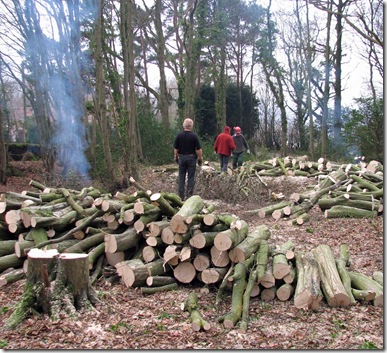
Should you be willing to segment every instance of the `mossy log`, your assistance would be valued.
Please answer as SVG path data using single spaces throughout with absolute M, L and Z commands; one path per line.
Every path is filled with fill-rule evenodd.
M 364 274 L 352 271 L 348 271 L 349 275 L 351 279 L 351 284 L 354 289 L 364 290 L 376 293 L 375 294 L 375 297 L 372 302 L 374 306 L 378 306 L 379 307 L 383 306 L 383 287 L 377 282 L 371 278 Z
M 170 291 L 178 288 L 178 284 L 176 283 L 171 283 L 165 285 L 154 287 L 141 287 L 141 289 L 140 289 L 142 294 L 147 295 L 154 294 L 159 292 Z
M 351 280 L 347 270 L 347 268 L 349 261 L 348 245 L 346 244 L 341 244 L 340 247 L 340 255 L 339 259 L 336 260 L 337 269 L 343 284 L 350 300 L 350 305 L 355 305 L 356 301 L 352 293 L 351 288 Z
M 0 276 L 0 287 L 7 285 L 7 284 L 15 282 L 25 278 L 25 273 L 23 269 L 21 268 L 19 269 L 14 269 L 10 271 L 5 273 L 3 272 Z
M 384 281 L 383 280 L 383 272 L 379 271 L 375 271 L 372 276 L 373 281 L 374 280 L 382 286 L 383 286 Z
M 333 198 L 321 198 L 318 202 L 319 207 L 323 211 L 332 207 L 332 206 L 345 205 L 345 206 L 357 208 L 371 211 L 378 210 L 380 205 L 380 201 L 376 200 L 372 201 L 354 200 L 349 199 L 344 195 L 343 195 Z
M 177 213 L 177 209 L 172 206 L 162 195 L 161 193 L 155 193 L 150 196 L 150 200 L 152 204 L 158 207 L 162 212 L 162 214 L 168 217 L 172 217 Z
M 328 304 L 333 307 L 346 307 L 350 305 L 350 300 L 346 290 L 342 282 L 339 274 L 337 268 L 335 259 L 332 251 L 329 246 L 324 244 L 321 244 L 312 250 L 319 267 L 319 271 L 321 279 L 322 287 L 323 292 Z
M 124 232 L 117 234 L 112 234 L 106 233 L 104 234 L 105 252 L 113 253 L 116 252 L 125 251 L 137 245 L 142 238 L 142 235 L 137 232 L 133 227 L 128 227 Z
M 324 210 L 324 216 L 329 219 L 332 218 L 373 218 L 377 217 L 378 213 L 378 211 L 371 211 L 363 209 L 348 206 L 342 205 L 335 205 L 337 206 L 333 206 L 329 209 Z
M 250 258 L 243 262 L 241 262 L 235 265 L 233 274 L 229 278 L 232 282 L 232 296 L 231 309 L 229 313 L 219 319 L 220 323 L 222 321 L 225 328 L 230 328 L 234 327 L 241 318 L 243 305 L 243 294 L 245 290 L 246 286 L 246 277 L 249 270 L 254 262 L 254 257 L 250 257 Z
M 203 232 L 199 229 L 197 229 L 193 231 L 193 235 L 189 240 L 190 245 L 195 248 L 200 249 L 213 246 L 215 237 L 219 233 L 217 232 Z
M 211 327 L 211 326 L 202 316 L 199 310 L 198 309 L 198 297 L 196 293 L 197 292 L 191 292 L 188 297 L 184 304 L 183 302 L 182 308 L 184 311 L 188 311 L 190 315 L 190 320 L 192 324 L 192 329 L 196 332 L 200 331 L 201 330 L 208 331 Z

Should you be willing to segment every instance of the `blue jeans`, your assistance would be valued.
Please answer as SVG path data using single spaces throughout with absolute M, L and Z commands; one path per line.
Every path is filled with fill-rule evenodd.
M 243 156 L 244 152 L 236 153 L 234 151 L 233 156 L 233 169 L 235 169 L 240 166 L 242 166 L 243 162 Z
M 220 159 L 220 161 L 221 171 L 225 171 L 226 173 L 227 169 L 229 160 L 229 156 L 224 155 L 220 154 L 219 153 Z
M 193 195 L 195 182 L 196 162 L 196 156 L 179 154 L 179 165 L 178 188 L 178 194 L 182 200 L 185 200 L 185 187 L 186 177 L 188 174 L 187 187 L 187 198 Z

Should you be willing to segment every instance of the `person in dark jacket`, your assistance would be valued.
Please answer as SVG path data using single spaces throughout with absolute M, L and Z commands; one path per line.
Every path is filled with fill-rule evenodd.
M 245 138 L 242 133 L 241 129 L 239 126 L 235 126 L 237 127 L 234 127 L 234 134 L 232 137 L 236 146 L 236 148 L 233 153 L 233 169 L 235 169 L 240 166 L 242 166 L 243 162 L 244 151 L 246 150 L 249 155 L 250 151 L 249 146 Z
M 229 159 L 232 153 L 235 149 L 236 147 L 233 139 L 230 133 L 232 129 L 228 126 L 224 127 L 224 131 L 217 136 L 214 146 L 214 151 L 219 155 L 220 159 L 220 163 L 221 171 L 223 172 L 227 172 L 227 170 Z
M 188 174 L 187 187 L 187 198 L 193 195 L 194 190 L 196 167 L 196 159 L 199 166 L 201 166 L 203 161 L 202 150 L 201 144 L 198 135 L 192 131 L 193 127 L 193 120 L 188 118 L 183 121 L 183 127 L 184 131 L 180 132 L 176 137 L 174 143 L 174 155 L 175 161 L 179 163 L 178 186 L 178 194 L 182 200 L 185 200 L 185 187 L 186 177 Z

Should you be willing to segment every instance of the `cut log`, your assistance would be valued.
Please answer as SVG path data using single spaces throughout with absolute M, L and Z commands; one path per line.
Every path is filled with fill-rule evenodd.
M 382 286 L 383 286 L 383 272 L 379 271 L 375 271 L 372 276 L 373 281 L 374 280 Z
M 351 288 L 351 280 L 346 267 L 349 262 L 348 244 L 341 244 L 340 247 L 340 255 L 339 259 L 336 260 L 337 269 L 340 276 L 342 282 L 350 300 L 350 305 L 355 305 L 356 301 L 352 293 Z
M 202 248 L 213 246 L 215 237 L 219 233 L 217 232 L 202 232 L 202 231 L 198 229 L 193 231 L 193 235 L 189 241 L 190 245 L 195 248 L 200 249 L 204 249 Z
M 173 244 L 174 240 L 174 233 L 171 227 L 169 226 L 168 226 L 163 229 L 162 228 L 161 234 L 161 238 L 164 243 L 168 245 L 169 245 Z
M 187 232 L 188 228 L 185 222 L 186 217 L 194 215 L 201 212 L 205 205 L 202 199 L 199 195 L 193 195 L 186 200 L 180 209 L 171 219 L 170 225 L 173 232 L 179 233 L 183 234 Z
M 141 287 L 141 293 L 144 295 L 149 295 L 154 294 L 160 292 L 169 291 L 174 290 L 178 288 L 178 284 L 176 283 L 170 283 L 172 284 L 167 284 L 162 286 L 152 287 Z
M 133 227 L 128 227 L 123 233 L 117 234 L 110 234 L 108 233 L 104 234 L 105 252 L 111 253 L 125 251 L 137 245 L 142 237 L 141 235 L 137 233 Z
M 206 284 L 213 284 L 222 281 L 228 270 L 228 268 L 226 267 L 220 267 L 222 268 L 216 267 L 217 268 L 211 267 L 213 268 L 208 268 L 202 271 L 201 276 L 201 281 Z
M 155 287 L 164 286 L 169 284 L 176 283 L 176 279 L 170 276 L 149 276 L 146 280 L 146 284 L 151 287 Z
M 265 288 L 270 288 L 274 286 L 275 284 L 275 278 L 272 271 L 272 263 L 267 263 L 266 269 L 264 275 L 260 277 L 259 275 L 258 280 L 258 284 L 262 285 Z
M 173 269 L 174 276 L 179 282 L 187 284 L 187 283 L 191 283 L 194 279 L 196 275 L 196 270 L 192 263 L 188 262 L 181 262 Z
M 195 268 L 198 272 L 201 272 L 205 270 L 210 267 L 211 260 L 210 259 L 210 255 L 206 253 L 198 253 L 195 257 L 193 261 L 193 264 Z
M 351 280 L 351 284 L 354 289 L 364 290 L 368 291 L 373 292 L 375 293 L 375 297 L 372 302 L 374 306 L 382 307 L 383 305 L 383 288 L 380 284 L 364 274 L 356 272 L 351 271 L 347 272 L 349 273 Z
M 286 283 L 285 283 L 279 287 L 276 292 L 276 297 L 281 301 L 285 301 L 289 300 L 292 296 L 294 292 L 294 286 L 290 284 Z
M 319 309 L 320 303 L 323 297 L 320 287 L 320 277 L 318 265 L 313 253 L 310 252 L 306 253 L 300 252 L 296 254 L 297 282 L 294 295 L 294 304 L 296 308 L 315 311 Z
M 4 286 L 8 284 L 13 283 L 20 280 L 25 278 L 25 273 L 23 269 L 21 268 L 19 269 L 14 269 L 6 273 L 1 274 L 0 277 L 0 287 Z
M 229 256 L 227 251 L 221 251 L 217 248 L 214 246 L 212 246 L 210 250 L 211 257 L 211 261 L 215 267 L 225 267 L 229 265 L 230 261 Z
M 133 287 L 142 286 L 146 284 L 146 280 L 149 276 L 160 275 L 164 274 L 170 269 L 167 265 L 164 267 L 164 259 L 159 259 L 145 265 L 141 260 L 137 259 L 133 259 L 118 263 L 115 265 L 117 272 L 120 276 L 127 287 Z
M 261 300 L 265 301 L 266 302 L 274 300 L 276 296 L 276 287 L 274 286 L 272 287 L 263 289 L 260 294 Z
M 173 217 L 177 212 L 177 210 L 163 197 L 161 193 L 155 193 L 150 196 L 150 201 L 151 201 L 153 205 L 157 206 L 162 212 L 162 214 L 168 217 Z
M 346 307 L 350 305 L 350 300 L 348 295 L 339 275 L 336 265 L 335 259 L 329 245 L 321 244 L 312 250 L 319 267 L 319 271 L 321 278 L 322 288 L 325 298 L 329 306 L 336 307 Z
M 325 218 L 373 218 L 377 217 L 378 213 L 378 211 L 371 211 L 352 207 L 343 205 L 335 205 L 337 206 L 332 206 L 331 208 L 324 211 L 324 214 Z
M 150 232 L 150 235 L 154 237 L 161 236 L 161 233 L 163 229 L 169 226 L 169 221 L 167 220 L 162 220 L 160 221 L 154 221 L 148 224 L 148 228 Z
M 211 326 L 202 316 L 199 310 L 198 309 L 198 297 L 196 293 L 197 292 L 191 292 L 184 304 L 182 305 L 183 310 L 188 311 L 190 314 L 190 320 L 192 324 L 192 329 L 196 332 L 201 330 L 208 331 L 211 327 Z
M 262 219 L 263 219 L 268 216 L 272 215 L 273 212 L 278 209 L 282 209 L 283 207 L 288 206 L 291 204 L 289 201 L 282 201 L 276 204 L 267 206 L 256 210 L 252 210 L 244 211 L 244 214 L 249 215 L 253 215 L 258 214 L 258 217 Z
M 270 232 L 269 228 L 265 225 L 260 225 L 253 231 L 247 234 L 247 237 L 241 242 L 229 251 L 229 256 L 230 260 L 236 263 L 245 261 L 248 258 L 254 253 L 256 252 L 262 240 L 268 240 L 270 236 Z
M 281 279 L 285 276 L 290 273 L 291 267 L 289 264 L 285 254 L 289 250 L 293 251 L 295 246 L 290 240 L 281 245 L 279 249 L 279 252 L 273 255 L 273 274 L 276 279 Z
M 158 207 L 154 207 L 153 209 L 142 215 L 139 219 L 134 222 L 133 226 L 137 233 L 144 231 L 147 225 L 152 222 L 160 219 L 161 217 L 161 211 Z
M 366 301 L 370 302 L 374 300 L 376 296 L 375 292 L 367 290 L 360 290 L 352 288 L 351 290 L 354 298 L 359 301 Z
M 214 245 L 217 249 L 221 251 L 225 251 L 230 249 L 237 245 L 245 239 L 247 235 L 248 231 L 248 224 L 244 221 L 240 221 L 241 225 L 240 229 L 229 229 L 218 233 L 214 240 Z

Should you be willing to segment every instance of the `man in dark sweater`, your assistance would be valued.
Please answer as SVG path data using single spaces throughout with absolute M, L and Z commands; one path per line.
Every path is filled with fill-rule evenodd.
M 200 167 L 203 161 L 202 150 L 201 144 L 198 135 L 192 131 L 193 127 L 193 120 L 188 118 L 184 120 L 183 125 L 184 130 L 177 135 L 174 142 L 174 154 L 175 160 L 179 165 L 178 188 L 178 194 L 182 200 L 185 200 L 185 185 L 186 177 L 188 174 L 187 187 L 187 198 L 193 195 L 194 190 L 196 167 L 196 159 Z
M 244 151 L 246 150 L 249 155 L 250 151 L 249 146 L 246 140 L 241 131 L 241 128 L 238 126 L 235 127 L 234 128 L 234 135 L 232 136 L 236 146 L 236 148 L 233 153 L 233 169 L 235 169 L 243 164 L 243 159 Z
M 230 133 L 231 129 L 229 126 L 226 126 L 223 132 L 218 135 L 214 144 L 214 149 L 215 153 L 219 154 L 220 160 L 221 171 L 223 172 L 227 172 L 227 170 L 229 159 L 230 156 L 235 149 L 236 147 L 233 139 Z

